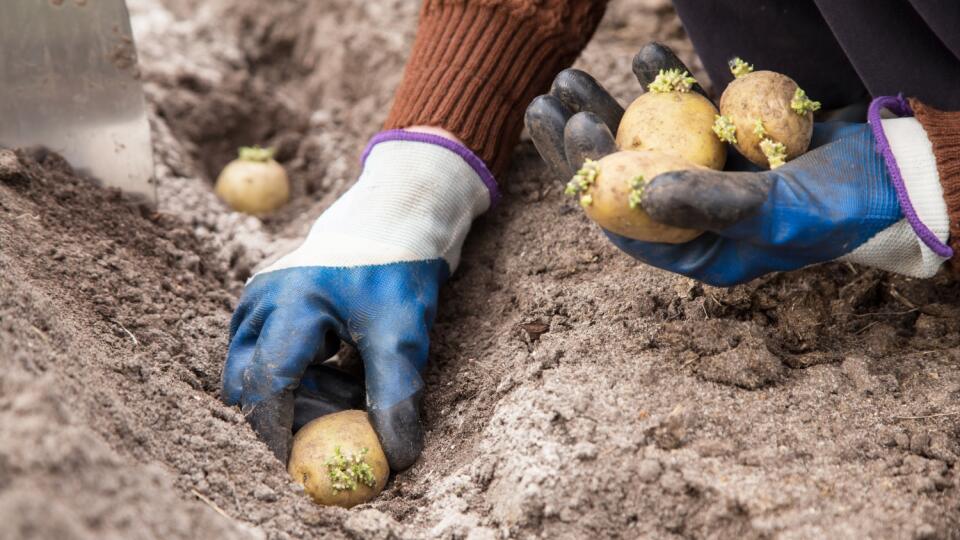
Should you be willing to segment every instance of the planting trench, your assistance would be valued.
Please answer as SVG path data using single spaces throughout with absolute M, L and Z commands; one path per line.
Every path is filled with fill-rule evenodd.
M 960 528 L 960 287 L 946 275 L 921 282 L 849 265 L 828 265 L 719 290 L 643 266 L 615 250 L 563 195 L 527 141 L 518 146 L 512 168 L 502 179 L 505 203 L 475 224 L 459 270 L 443 291 L 426 378 L 424 455 L 411 470 L 395 476 L 379 499 L 351 511 L 315 507 L 232 408 L 220 404 L 218 392 L 230 313 L 245 280 L 260 261 L 284 252 L 356 177 L 360 150 L 384 117 L 412 38 L 417 6 L 406 1 L 282 0 L 270 5 L 244 0 L 131 0 L 153 127 L 161 201 L 158 213 L 79 178 L 57 156 L 35 150 L 0 153 L 0 538 L 330 538 L 835 537 L 958 538 Z M 697 65 L 669 3 L 651 0 L 614 0 L 600 30 L 579 64 L 597 75 L 625 104 L 638 90 L 628 67 L 634 49 L 650 39 L 664 40 Z M 265 221 L 230 213 L 212 195 L 212 179 L 238 145 L 273 144 L 295 183 L 292 204 Z

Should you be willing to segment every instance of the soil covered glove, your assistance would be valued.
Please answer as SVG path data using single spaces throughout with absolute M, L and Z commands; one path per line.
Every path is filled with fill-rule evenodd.
M 915 118 L 880 119 L 879 110 L 885 106 L 902 115 L 904 101 L 889 97 L 871 105 L 871 124 L 824 123 L 816 125 L 809 152 L 772 171 L 759 171 L 732 151 L 727 171 L 695 170 L 664 173 L 645 186 L 641 206 L 654 220 L 676 227 L 708 231 L 685 244 L 665 244 L 637 241 L 604 231 L 613 243 L 628 254 L 647 263 L 721 287 L 741 283 L 770 272 L 790 270 L 839 258 L 917 277 L 930 277 L 953 252 L 945 245 L 949 232 L 949 222 L 930 141 Z M 559 74 L 550 95 L 537 98 L 527 111 L 527 125 L 541 155 L 558 170 L 568 173 L 586 158 L 596 159 L 616 149 L 611 134 L 616 128 L 608 94 L 587 74 L 570 70 Z M 687 69 L 668 49 L 655 43 L 644 47 L 634 60 L 634 71 L 642 85 L 649 84 L 661 69 Z M 557 87 L 577 87 L 578 99 L 570 99 Z
M 409 468 L 422 450 L 423 434 L 419 419 L 419 405 L 424 385 L 420 374 L 427 361 L 430 329 L 436 315 L 438 290 L 458 264 L 461 248 L 473 219 L 488 209 L 497 196 L 496 186 L 484 163 L 463 146 L 440 136 L 404 131 L 388 131 L 374 137 L 364 155 L 364 169 L 356 184 L 317 220 L 302 245 L 250 279 L 232 320 L 230 348 L 223 374 L 223 399 L 229 404 L 239 404 L 253 426 L 280 460 L 287 457 L 294 419 L 298 426 L 322 414 L 365 405 L 393 470 Z M 364 380 L 362 385 L 347 374 L 321 364 L 337 352 L 342 341 L 355 346 L 363 359 Z

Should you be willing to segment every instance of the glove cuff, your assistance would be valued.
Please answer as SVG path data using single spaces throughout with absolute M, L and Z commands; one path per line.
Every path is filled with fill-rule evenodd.
M 363 170 L 357 182 L 318 218 L 301 246 L 264 269 L 261 273 L 296 267 L 352 267 L 443 260 L 451 274 L 458 266 L 462 245 L 474 218 L 485 212 L 498 196 L 495 182 L 482 162 L 460 145 L 446 138 L 422 133 L 402 132 L 385 132 L 374 138 L 364 153 Z
M 361 165 L 365 166 L 368 157 L 375 146 L 383 142 L 396 141 L 421 142 L 436 145 L 451 151 L 459 156 L 474 170 L 489 192 L 490 198 L 490 208 L 494 207 L 499 203 L 501 196 L 498 185 L 493 175 L 482 160 L 466 147 L 450 139 L 440 136 L 427 133 L 408 131 L 400 129 L 394 129 L 381 132 L 370 139 L 361 157 Z
M 931 278 L 952 254 L 952 250 L 945 244 L 949 236 L 950 222 L 931 142 L 919 122 L 913 118 L 880 119 L 880 108 L 888 108 L 895 113 L 907 115 L 912 113 L 901 98 L 879 98 L 871 105 L 870 116 L 871 129 L 877 142 L 877 151 L 882 154 L 904 218 L 878 233 L 856 249 L 840 259 L 867 265 L 917 278 Z
M 885 132 L 880 113 L 883 108 L 899 116 L 913 116 L 913 111 L 903 95 L 878 97 L 871 102 L 868 113 L 868 120 L 877 142 L 877 147 L 882 155 L 890 173 L 904 216 L 921 241 L 940 258 L 948 259 L 953 256 L 953 250 L 945 244 L 946 236 L 942 240 L 921 220 L 913 204 L 904 180 L 905 177 L 898 162 L 898 157 L 895 153 Z M 926 175 L 925 171 L 930 168 L 923 164 L 928 161 L 933 162 L 932 171 L 936 186 L 940 187 L 936 169 L 936 162 L 928 139 L 920 127 L 921 142 L 925 142 L 925 148 L 918 148 L 917 144 L 911 141 L 910 160 L 904 160 L 904 164 L 909 164 L 912 173 Z M 910 141 L 911 137 L 903 137 L 902 142 Z M 915 135 L 912 141 L 917 141 Z M 905 145 L 901 143 L 901 148 Z

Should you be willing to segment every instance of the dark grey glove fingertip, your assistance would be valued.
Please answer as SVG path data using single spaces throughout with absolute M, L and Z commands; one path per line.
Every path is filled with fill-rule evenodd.
M 309 366 L 300 384 L 294 391 L 294 409 L 293 432 L 295 433 L 305 425 L 315 419 L 330 414 L 345 410 L 356 409 L 363 409 L 365 401 L 365 393 L 362 383 L 350 375 L 340 370 L 324 364 Z M 306 384 L 308 380 L 312 384 Z
M 418 392 L 409 398 L 389 408 L 372 410 L 368 411 L 371 423 L 377 433 L 391 469 L 395 471 L 403 471 L 415 463 L 424 448 L 424 434 L 419 415 L 419 409 L 422 392 Z
M 616 143 L 613 135 L 604 122 L 596 115 L 590 112 L 582 112 L 574 115 L 567 123 L 564 133 L 564 142 L 567 161 L 574 170 L 579 169 L 586 159 L 599 159 L 606 155 L 617 151 Z
M 526 110 L 524 118 L 525 126 L 537 150 L 543 159 L 564 179 L 568 178 L 573 174 L 567 162 L 564 151 L 563 134 L 566 123 L 573 113 L 557 98 L 551 95 L 541 95 L 534 99 Z
M 243 411 L 250 425 L 275 456 L 286 466 L 292 441 L 292 430 L 294 415 L 294 399 L 293 392 L 288 390 L 275 397 L 264 400 Z
M 645 91 L 658 75 L 661 70 L 678 69 L 689 72 L 688 68 L 669 47 L 658 42 L 650 42 L 642 47 L 635 56 L 632 63 L 632 69 L 638 81 Z M 707 97 L 706 93 L 698 83 L 693 85 L 693 90 Z
M 589 111 L 598 116 L 607 126 L 611 132 L 615 132 L 624 113 L 624 109 L 620 105 L 599 82 L 586 72 L 573 68 L 569 68 L 557 75 L 551 87 L 550 94 L 558 98 L 574 113 Z
M 717 231 L 731 226 L 756 213 L 766 200 L 768 195 L 769 182 L 765 175 L 756 173 L 726 173 L 711 171 L 678 171 L 659 175 L 646 186 L 641 206 L 655 221 L 677 227 Z

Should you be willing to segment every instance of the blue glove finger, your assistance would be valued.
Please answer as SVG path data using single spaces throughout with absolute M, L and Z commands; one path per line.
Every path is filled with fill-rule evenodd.
M 319 295 L 309 294 L 300 269 L 290 269 L 265 274 L 252 281 L 237 313 L 245 319 L 238 323 L 224 370 L 223 382 L 225 400 L 237 402 L 255 430 L 279 459 L 285 460 L 288 453 L 294 414 L 294 389 L 299 385 L 302 375 L 310 363 L 334 354 L 339 341 L 328 338 L 338 330 L 337 320 L 330 314 L 329 304 Z M 257 344 L 250 347 L 255 335 Z
M 333 354 L 336 350 L 326 350 L 325 345 L 328 341 L 324 336 L 335 328 L 335 321 L 327 314 L 304 300 L 305 306 L 286 305 L 272 312 L 265 323 L 252 360 L 242 375 L 244 388 L 241 398 L 241 408 L 254 430 L 281 461 L 285 461 L 289 453 L 295 414 L 295 397 L 294 392 L 309 364 L 319 358 Z
M 307 298 L 302 298 L 299 304 L 289 304 L 272 311 L 262 329 L 252 360 L 243 372 L 244 386 L 240 405 L 245 409 L 255 406 L 261 401 L 286 390 L 292 390 L 298 386 L 307 366 L 316 360 L 322 359 L 335 353 L 337 349 L 327 350 L 327 333 L 336 331 L 337 323 L 328 313 Z
M 383 327 L 371 330 L 371 338 L 360 343 L 365 362 L 365 378 L 367 390 L 367 408 L 371 422 L 378 434 L 392 470 L 404 470 L 414 463 L 423 449 L 423 432 L 419 419 L 419 410 L 424 384 L 417 366 L 425 363 L 427 352 L 427 332 L 424 324 L 405 329 Z
M 436 260 L 381 267 L 376 275 L 371 277 L 370 288 L 378 291 L 379 305 L 369 305 L 361 318 L 351 321 L 350 334 L 358 336 L 356 343 L 364 362 L 368 412 L 372 423 L 379 436 L 392 470 L 404 470 L 413 464 L 423 449 L 423 432 L 419 419 L 419 410 L 424 384 L 420 374 L 427 362 L 429 343 L 429 332 L 435 317 L 439 286 L 448 272 L 445 262 Z
M 239 405 L 243 391 L 243 373 L 252 360 L 262 327 L 272 307 L 269 303 L 259 302 L 263 295 L 263 289 L 252 290 L 246 289 L 232 317 L 230 328 L 230 342 L 227 359 L 222 374 L 222 399 L 229 405 Z
M 291 320 L 295 321 L 296 330 L 309 338 L 307 342 L 296 342 L 291 339 L 291 346 L 311 349 L 322 345 L 325 349 L 314 355 L 321 360 L 335 354 L 340 341 L 330 340 L 329 333 L 336 330 L 335 320 L 327 314 L 330 310 L 327 304 L 317 305 L 318 299 L 311 301 L 300 286 L 290 286 L 289 276 L 298 269 L 290 269 L 259 276 L 249 284 L 231 320 L 231 340 L 222 376 L 223 398 L 226 403 L 232 405 L 252 404 L 269 394 L 269 389 L 260 396 L 248 388 L 245 379 L 252 370 L 259 369 L 254 364 L 263 362 L 262 348 L 268 343 L 265 329 L 268 320 L 274 325 L 282 325 Z M 267 345 L 274 358 L 269 364 L 277 366 L 277 370 L 284 370 L 283 362 L 291 362 L 291 355 L 280 354 L 279 345 Z M 309 363 L 314 357 L 304 359 L 301 353 L 296 361 Z M 308 330 L 311 320 L 316 326 Z M 282 331 L 276 333 L 277 339 L 283 335 Z M 295 366 L 301 373 L 305 367 Z

